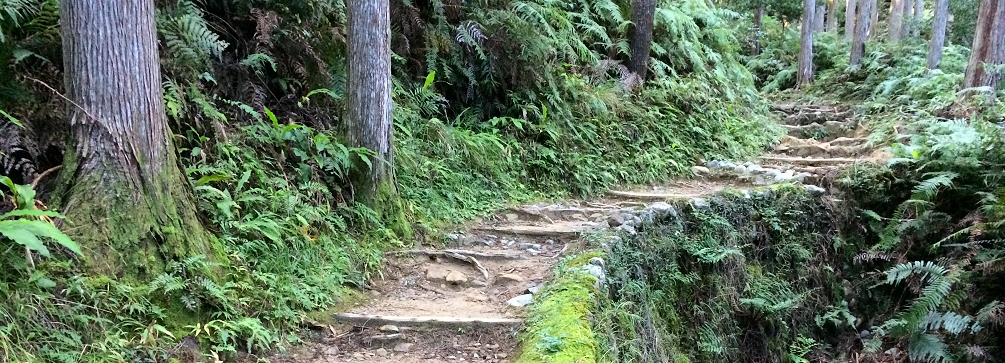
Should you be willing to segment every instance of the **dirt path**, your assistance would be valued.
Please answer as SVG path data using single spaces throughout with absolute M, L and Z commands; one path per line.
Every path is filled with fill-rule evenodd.
M 527 307 L 540 287 L 548 281 L 561 257 L 582 250 L 584 233 L 607 228 L 631 229 L 638 222 L 632 213 L 654 203 L 676 200 L 694 200 L 726 188 L 745 189 L 776 183 L 805 183 L 808 190 L 824 193 L 825 189 L 807 184 L 820 182 L 840 168 L 864 162 L 875 162 L 877 157 L 864 138 L 864 129 L 849 119 L 850 114 L 840 109 L 809 106 L 781 106 L 776 108 L 790 133 L 774 151 L 757 161 L 737 162 L 713 161 L 693 169 L 699 179 L 673 182 L 663 186 L 611 192 L 607 197 L 592 201 L 569 201 L 561 204 L 533 205 L 502 211 L 489 220 L 448 236 L 448 248 L 458 251 L 435 250 L 407 251 L 389 254 L 382 278 L 374 283 L 369 301 L 335 317 L 341 324 L 330 327 L 326 338 L 299 353 L 272 361 L 322 363 L 351 362 L 456 362 L 460 361 L 511 362 L 515 360 Z

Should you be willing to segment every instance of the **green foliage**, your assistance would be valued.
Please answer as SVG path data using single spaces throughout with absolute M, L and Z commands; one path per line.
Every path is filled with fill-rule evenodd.
M 50 257 L 50 252 L 39 237 L 48 239 L 77 254 L 81 254 L 80 247 L 67 236 L 52 225 L 48 218 L 63 218 L 60 214 L 37 209 L 35 205 L 35 192 L 30 186 L 14 184 L 12 180 L 5 176 L 0 176 L 0 183 L 8 188 L 16 207 L 13 211 L 0 215 L 0 235 L 13 242 L 23 246 L 29 250 L 44 257 Z

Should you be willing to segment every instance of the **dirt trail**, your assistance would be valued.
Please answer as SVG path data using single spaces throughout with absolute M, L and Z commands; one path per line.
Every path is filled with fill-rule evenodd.
M 341 324 L 329 327 L 325 338 L 297 354 L 272 361 L 322 363 L 353 362 L 456 362 L 460 361 L 511 362 L 517 357 L 519 336 L 527 310 L 523 305 L 533 300 L 538 289 L 550 279 L 554 268 L 562 257 L 581 250 L 583 233 L 606 228 L 616 228 L 634 231 L 631 213 L 653 203 L 672 200 L 695 200 L 726 188 L 747 189 L 760 185 L 788 182 L 817 183 L 840 168 L 860 162 L 873 162 L 878 158 L 863 138 L 865 130 L 850 119 L 850 112 L 835 108 L 810 106 L 777 106 L 790 135 L 760 162 L 733 163 L 716 161 L 691 169 L 700 177 L 696 180 L 678 181 L 663 186 L 612 192 L 605 198 L 593 201 L 570 201 L 559 204 L 523 206 L 502 211 L 488 220 L 448 236 L 448 250 L 401 251 L 387 255 L 387 264 L 382 276 L 372 287 L 371 300 L 335 317 Z M 825 192 L 822 188 L 807 185 L 807 190 Z

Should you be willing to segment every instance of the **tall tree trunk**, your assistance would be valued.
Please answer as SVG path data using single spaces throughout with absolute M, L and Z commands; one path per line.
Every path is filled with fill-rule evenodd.
M 822 4 L 817 6 L 813 16 L 815 16 L 814 21 L 814 32 L 821 32 L 825 30 L 826 14 L 826 5 Z
M 815 0 L 803 0 L 803 14 L 801 27 L 800 50 L 798 59 L 797 80 L 797 88 L 810 84 L 813 78 L 813 43 L 815 11 L 816 9 Z
M 634 25 L 631 37 L 631 44 L 632 58 L 630 64 L 630 71 L 636 74 L 643 83 L 646 80 L 652 43 L 655 12 L 657 3 L 657 0 L 632 0 L 632 21 Z
M 841 8 L 842 4 L 844 4 L 844 0 L 828 0 L 827 10 L 826 29 L 828 32 L 837 33 L 838 31 L 838 14 Z
M 356 179 L 357 199 L 368 205 L 381 215 L 401 237 L 411 238 L 411 230 L 398 194 L 394 175 L 392 97 L 390 38 L 390 9 L 389 0 L 349 0 L 346 4 L 348 22 L 347 37 L 349 62 L 348 73 L 346 118 L 350 126 L 349 141 L 353 146 L 366 148 L 374 152 L 377 157 L 367 171 Z
M 935 14 L 932 31 L 932 35 L 929 52 L 927 59 L 927 68 L 931 70 L 938 69 L 942 58 L 946 35 L 949 11 L 949 0 L 936 0 L 935 7 Z
M 869 26 L 867 30 L 868 36 L 871 38 L 877 38 L 880 36 L 879 23 L 879 7 L 878 0 L 864 0 L 871 3 L 870 19 Z
M 923 20 L 924 10 L 924 0 L 914 0 L 914 19 L 912 28 L 913 30 L 912 37 L 920 37 L 921 24 Z
M 904 3 L 910 0 L 891 0 L 890 17 L 888 27 L 888 36 L 890 41 L 895 42 L 899 41 L 902 35 L 904 19 Z
M 202 254 L 212 261 L 224 262 L 217 243 L 202 225 L 198 217 L 190 184 L 180 168 L 175 152 L 163 103 L 154 2 L 147 0 L 60 0 L 60 11 L 66 94 L 73 104 L 68 113 L 76 149 L 66 153 L 61 179 L 70 183 L 60 200 L 61 207 L 69 222 L 76 224 L 70 233 L 84 249 L 89 269 L 113 276 L 153 277 L 163 272 L 167 262 Z
M 994 43 L 992 49 L 989 53 L 988 59 L 985 63 L 999 69 L 998 71 L 986 75 L 986 80 L 984 84 L 994 90 L 998 88 L 999 81 L 1005 76 L 1005 71 L 1000 70 L 1005 64 L 1005 0 L 998 0 L 995 22 L 992 31 L 990 35 Z
M 855 30 L 856 26 L 856 14 L 859 4 L 859 0 L 846 0 L 845 25 L 845 38 L 850 41 L 854 39 Z
M 755 10 L 753 19 L 754 23 L 754 27 L 755 35 L 754 33 L 753 55 L 757 55 L 761 54 L 761 39 L 763 31 L 762 29 L 763 23 L 763 17 L 765 9 L 765 5 L 760 2 Z
M 872 1 L 866 0 L 862 4 L 858 9 L 855 20 L 855 28 L 851 50 L 850 59 L 850 67 L 857 68 L 861 66 L 865 50 L 865 45 L 867 37 L 867 33 L 870 28 L 872 8 L 876 3 Z
M 900 39 L 906 38 L 910 36 L 911 32 L 913 17 L 914 0 L 904 0 L 902 3 L 903 9 L 901 13 L 903 14 L 902 29 L 901 27 Z
M 967 68 L 963 88 L 969 88 L 983 86 L 985 83 L 985 76 L 984 63 L 988 60 L 995 42 L 992 37 L 999 0 L 983 0 L 978 11 L 978 20 L 973 43 L 971 56 Z

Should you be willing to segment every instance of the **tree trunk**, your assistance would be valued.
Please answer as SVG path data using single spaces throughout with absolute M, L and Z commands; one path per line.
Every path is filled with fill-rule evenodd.
M 927 59 L 927 68 L 931 70 L 938 69 L 941 61 L 945 42 L 948 21 L 949 9 L 949 0 L 936 0 L 935 9 L 935 14 L 932 31 L 932 35 L 929 52 Z
M 994 43 L 992 47 L 993 50 L 989 52 L 989 58 L 985 63 L 991 65 L 996 68 L 1001 69 L 1005 62 L 1005 0 L 998 0 L 995 22 L 992 31 L 990 35 Z M 999 70 L 998 72 L 994 72 L 987 75 L 984 84 L 994 90 L 998 89 L 998 83 L 1005 75 L 1005 71 Z
M 879 23 L 879 9 L 878 0 L 864 0 L 871 3 L 871 6 L 869 27 L 867 30 L 869 38 L 877 38 L 880 36 Z
M 859 0 L 846 0 L 845 25 L 845 38 L 850 41 L 854 39 L 855 29 L 856 25 L 856 14 L 859 2 Z
M 985 83 L 985 78 L 984 62 L 989 59 L 989 55 L 993 50 L 994 41 L 992 37 L 999 0 L 983 0 L 980 5 L 978 12 L 978 20 L 973 43 L 971 56 L 967 68 L 963 88 L 969 88 L 983 86 Z
M 912 28 L 913 30 L 912 37 L 920 37 L 921 24 L 923 20 L 924 10 L 924 0 L 914 0 L 914 19 Z
M 66 94 L 73 103 L 68 112 L 76 150 L 67 152 L 61 180 L 69 182 L 69 189 L 62 193 L 61 207 L 69 222 L 76 224 L 69 233 L 84 249 L 89 269 L 112 276 L 148 278 L 162 273 L 167 262 L 204 254 L 210 261 L 225 262 L 219 246 L 200 223 L 188 180 L 180 168 L 175 153 L 163 103 L 154 2 L 147 0 L 60 0 L 60 11 Z
M 845 2 L 842 0 L 828 0 L 827 10 L 826 27 L 826 31 L 834 33 L 838 33 L 838 12 L 840 11 L 841 5 Z
M 888 25 L 888 36 L 890 41 L 895 42 L 900 40 L 903 29 L 904 17 L 904 3 L 910 0 L 892 0 L 891 3 L 889 24 Z
M 399 236 L 407 239 L 411 239 L 411 229 L 404 212 L 404 208 L 398 195 L 394 174 L 391 66 L 390 37 L 390 9 L 389 0 L 350 0 L 345 3 L 348 21 L 347 36 L 349 62 L 348 73 L 346 119 L 350 127 L 349 140 L 353 146 L 366 148 L 375 153 L 376 158 L 369 167 L 359 165 L 368 172 L 364 172 L 355 179 L 357 199 L 377 211 L 381 216 Z
M 657 2 L 656 0 L 632 0 L 632 21 L 634 25 L 631 35 L 631 45 L 632 56 L 630 64 L 630 71 L 636 74 L 643 83 L 646 80 L 653 36 L 654 19 Z
M 864 56 L 867 33 L 870 28 L 871 16 L 875 2 L 867 0 L 862 3 L 858 10 L 855 20 L 855 28 L 851 50 L 850 61 L 850 67 L 855 68 L 860 67 Z
M 754 27 L 755 35 L 754 33 L 753 55 L 757 55 L 761 54 L 761 37 L 763 32 L 762 29 L 763 18 L 765 7 L 763 3 L 760 3 L 755 10 L 753 19 L 754 23 Z
M 825 30 L 826 14 L 826 4 L 822 5 L 818 5 L 814 13 L 815 18 L 814 19 L 814 32 L 821 32 Z
M 906 38 L 910 36 L 911 32 L 913 17 L 914 0 L 904 0 L 902 3 L 903 9 L 901 13 L 903 14 L 902 29 L 901 27 L 900 39 Z
M 803 13 L 801 29 L 800 50 L 798 59 L 797 80 L 797 88 L 810 84 L 813 78 L 813 43 L 815 11 L 816 9 L 815 0 L 803 0 Z

